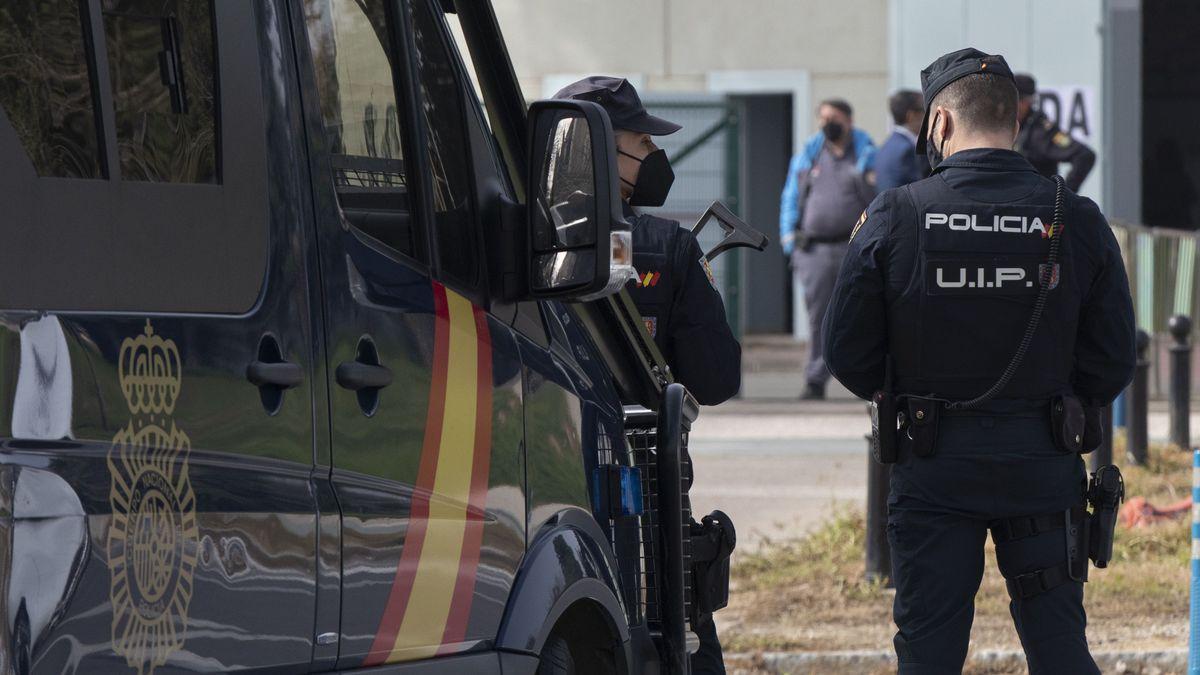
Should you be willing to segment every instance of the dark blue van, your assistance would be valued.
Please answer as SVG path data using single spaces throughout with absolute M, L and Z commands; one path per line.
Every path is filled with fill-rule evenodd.
M 0 566 L 0 673 L 321 672 L 502 673 L 685 672 L 688 644 L 683 443 L 696 405 L 670 377 L 622 287 L 631 275 L 628 225 L 621 219 L 610 123 L 594 103 L 553 101 L 526 108 L 490 4 L 485 0 L 7 0 L 0 4 Z M 458 54 L 452 26 L 470 47 L 473 77 Z

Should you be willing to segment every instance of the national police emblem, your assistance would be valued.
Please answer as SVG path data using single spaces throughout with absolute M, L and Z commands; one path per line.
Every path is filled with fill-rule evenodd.
M 717 288 L 715 277 L 707 256 L 701 256 L 699 261 L 703 269 L 708 280 L 713 287 Z
M 1058 286 L 1060 279 L 1060 265 L 1056 262 L 1051 269 L 1048 263 L 1039 264 L 1039 283 L 1046 285 L 1048 279 L 1048 289 L 1053 290 Z
M 166 662 L 170 655 L 182 647 L 186 633 L 188 608 L 193 594 L 193 576 L 199 549 L 196 503 L 188 472 L 189 438 L 172 420 L 182 381 L 181 359 L 174 341 L 155 334 L 148 319 L 142 335 L 122 341 L 118 362 L 120 386 L 132 418 L 114 437 L 107 458 L 111 478 L 110 495 L 112 522 L 108 532 L 107 545 L 110 572 L 111 630 L 113 650 L 140 674 L 147 675 Z

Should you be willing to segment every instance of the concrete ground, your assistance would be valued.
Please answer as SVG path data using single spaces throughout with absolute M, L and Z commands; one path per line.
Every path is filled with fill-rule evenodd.
M 868 455 L 865 436 L 870 430 L 865 404 L 832 380 L 827 401 L 813 402 L 797 400 L 803 384 L 802 367 L 806 357 L 804 345 L 795 342 L 788 336 L 756 336 L 744 340 L 743 395 L 716 407 L 704 408 L 692 431 L 689 448 L 695 460 L 695 480 L 691 494 L 695 511 L 702 514 L 716 508 L 727 512 L 738 527 L 740 548 L 754 547 L 765 539 L 802 534 L 823 522 L 835 509 L 865 505 Z M 1152 402 L 1149 420 L 1150 440 L 1164 441 L 1168 434 L 1168 417 L 1163 402 Z M 1200 430 L 1200 410 L 1192 413 L 1191 429 Z

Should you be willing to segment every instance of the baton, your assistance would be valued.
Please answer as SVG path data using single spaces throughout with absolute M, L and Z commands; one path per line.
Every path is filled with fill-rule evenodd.
M 718 200 L 712 203 L 692 228 L 692 233 L 698 237 L 700 233 L 710 221 L 715 219 L 725 234 L 724 238 L 709 251 L 705 255 L 706 260 L 711 261 L 721 254 L 734 248 L 747 247 L 759 251 L 764 250 L 768 243 L 767 236 L 756 230 L 737 216 Z

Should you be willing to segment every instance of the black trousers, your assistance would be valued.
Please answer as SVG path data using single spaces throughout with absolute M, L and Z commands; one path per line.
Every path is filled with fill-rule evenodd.
M 724 665 L 722 648 L 717 635 L 715 624 L 710 613 L 707 617 L 707 621 L 691 628 L 699 639 L 699 650 L 690 657 L 691 672 L 695 675 L 724 675 L 726 671 Z
M 900 461 L 893 467 L 889 500 L 888 540 L 891 546 L 896 595 L 893 614 L 898 630 L 894 639 L 900 673 L 960 673 L 965 662 L 974 614 L 974 599 L 982 577 L 989 520 L 1063 511 L 1082 503 L 1086 477 L 1082 458 L 1057 450 L 1050 435 L 1048 413 L 1023 416 L 943 415 L 935 456 L 920 459 L 902 446 Z M 1010 592 L 1010 611 L 1032 674 L 1099 673 L 1086 643 L 1082 582 L 1069 582 L 1026 600 Z M 997 548 L 997 564 L 1006 577 L 1054 566 L 1066 560 L 1065 531 L 1058 530 L 1003 544 Z

